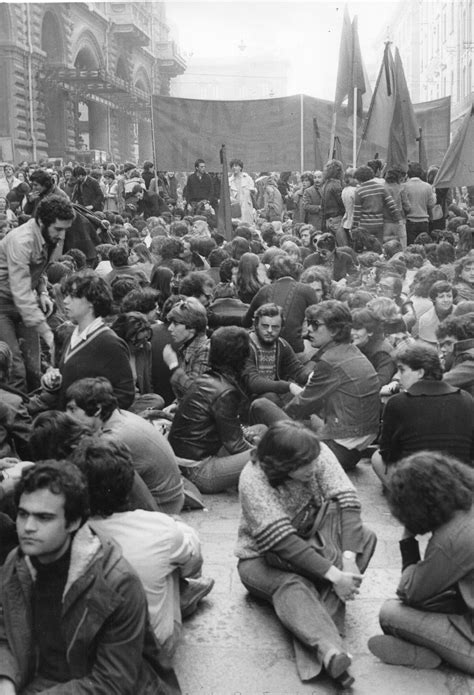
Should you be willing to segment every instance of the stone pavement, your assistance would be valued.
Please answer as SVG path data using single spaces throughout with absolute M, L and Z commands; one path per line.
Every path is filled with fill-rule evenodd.
M 175 659 L 176 670 L 184 694 L 189 695 L 321 695 L 339 692 L 324 675 L 308 683 L 301 683 L 296 672 L 291 641 L 270 607 L 249 597 L 238 577 L 233 549 L 237 531 L 239 508 L 237 493 L 230 491 L 223 494 L 204 497 L 209 511 L 184 513 L 183 519 L 199 531 L 205 560 L 204 575 L 215 577 L 216 583 L 212 592 L 202 603 L 195 616 L 186 621 L 182 642 Z M 369 462 L 364 460 L 350 476 L 359 492 L 363 507 L 363 519 L 378 535 L 377 549 L 366 573 L 358 599 L 347 605 L 346 630 L 346 645 L 353 657 L 352 673 L 357 680 L 350 693 L 356 695 L 474 695 L 474 680 L 446 667 L 433 670 L 420 671 L 383 664 L 368 652 L 367 641 L 371 635 L 381 633 L 377 618 L 379 608 L 384 599 L 394 595 L 401 567 L 398 546 L 400 526 L 390 515 L 378 481 L 372 471 Z

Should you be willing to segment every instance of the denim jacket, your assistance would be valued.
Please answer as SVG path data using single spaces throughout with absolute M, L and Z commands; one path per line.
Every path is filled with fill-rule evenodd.
M 285 409 L 286 413 L 295 419 L 309 419 L 312 414 L 318 415 L 324 422 L 324 427 L 320 435 L 321 439 L 336 439 L 366 435 L 378 432 L 380 403 L 379 398 L 379 383 L 377 373 L 366 357 L 352 344 L 338 344 L 331 342 L 316 353 L 313 359 L 315 363 L 313 374 L 303 392 L 292 399 Z

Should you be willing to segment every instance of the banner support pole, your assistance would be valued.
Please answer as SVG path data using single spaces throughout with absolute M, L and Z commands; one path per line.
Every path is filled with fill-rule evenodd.
M 353 97 L 353 152 L 352 165 L 355 169 L 357 166 L 357 94 L 358 90 L 356 86 L 354 86 Z
M 300 93 L 300 173 L 304 172 L 304 95 Z
M 159 187 L 157 169 L 158 162 L 157 161 L 156 143 L 155 136 L 155 124 L 154 115 L 153 100 L 153 96 L 151 93 L 150 98 L 151 134 L 152 140 L 152 147 L 153 155 L 154 171 L 155 191 L 158 196 L 159 194 Z

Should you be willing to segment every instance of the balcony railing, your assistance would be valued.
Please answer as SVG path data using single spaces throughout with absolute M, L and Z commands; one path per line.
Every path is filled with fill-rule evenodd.
M 125 36 L 140 45 L 148 45 L 150 41 L 151 16 L 144 8 L 132 3 L 109 3 L 109 9 L 110 17 L 114 24 L 113 31 L 117 34 Z

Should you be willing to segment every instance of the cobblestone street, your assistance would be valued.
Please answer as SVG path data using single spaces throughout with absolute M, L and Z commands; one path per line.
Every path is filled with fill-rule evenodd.
M 199 530 L 202 541 L 205 561 L 204 574 L 215 578 L 217 584 L 195 615 L 185 623 L 184 636 L 176 658 L 176 668 L 183 692 L 189 695 L 319 695 L 337 693 L 336 689 L 325 676 L 308 683 L 301 683 L 296 672 L 291 641 L 268 606 L 249 597 L 239 580 L 233 551 L 237 530 L 239 507 L 237 493 L 229 491 L 225 494 L 205 497 L 209 511 L 185 513 L 183 519 Z M 346 645 L 353 657 L 352 671 L 356 681 L 351 693 L 356 695 L 474 695 L 474 680 L 446 667 L 434 670 L 419 671 L 382 664 L 367 650 L 368 637 L 380 632 L 377 616 L 382 600 L 394 595 L 400 571 L 399 543 L 400 527 L 389 513 L 380 485 L 367 461 L 362 461 L 351 477 L 362 499 L 364 520 L 378 535 L 378 547 L 366 573 L 359 598 L 348 604 L 346 623 Z

